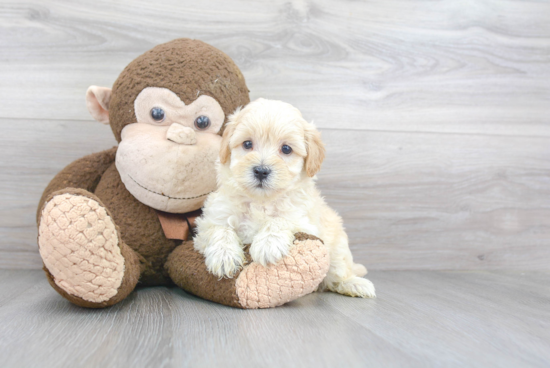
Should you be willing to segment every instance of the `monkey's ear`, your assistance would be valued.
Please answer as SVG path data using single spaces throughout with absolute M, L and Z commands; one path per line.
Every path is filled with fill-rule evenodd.
M 305 161 L 305 166 L 306 172 L 309 177 L 313 177 L 320 169 L 323 161 L 325 157 L 325 149 L 324 144 L 321 139 L 321 135 L 319 131 L 313 126 L 310 128 L 308 127 L 305 132 L 305 137 L 307 148 L 307 155 Z
M 233 134 L 238 123 L 238 119 L 241 109 L 237 108 L 233 114 L 228 117 L 228 121 L 224 129 L 219 156 L 220 156 L 220 160 L 221 164 L 226 164 L 229 160 L 231 153 L 230 143 L 230 139 Z
M 95 86 L 90 86 L 86 93 L 86 103 L 88 110 L 94 119 L 104 124 L 109 124 L 109 114 L 108 110 L 111 97 L 111 90 L 110 88 Z

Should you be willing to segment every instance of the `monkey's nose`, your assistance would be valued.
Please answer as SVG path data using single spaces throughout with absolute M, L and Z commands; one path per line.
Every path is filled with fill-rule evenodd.
M 170 126 L 167 132 L 167 139 L 176 143 L 181 144 L 189 145 L 193 145 L 197 143 L 195 132 L 192 128 L 186 127 L 176 123 L 175 123 Z

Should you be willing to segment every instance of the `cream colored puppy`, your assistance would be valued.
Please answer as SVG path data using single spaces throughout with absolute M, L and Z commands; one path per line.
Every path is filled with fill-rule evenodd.
M 314 177 L 319 170 L 326 153 L 319 133 L 313 125 L 304 120 L 299 110 L 284 102 L 258 99 L 231 116 L 223 134 L 218 169 L 218 189 L 207 198 L 202 215 L 197 221 L 197 234 L 194 239 L 195 248 L 204 255 L 208 270 L 219 277 L 232 277 L 242 266 L 245 260 L 242 244 L 251 244 L 250 253 L 253 260 L 262 264 L 275 263 L 288 253 L 297 232 L 304 232 L 319 237 L 329 249 L 331 264 L 327 275 L 321 287 L 342 294 L 361 297 L 375 297 L 375 288 L 370 281 L 361 277 L 366 274 L 366 268 L 359 264 L 354 264 L 341 219 L 335 211 L 328 207 L 315 186 Z

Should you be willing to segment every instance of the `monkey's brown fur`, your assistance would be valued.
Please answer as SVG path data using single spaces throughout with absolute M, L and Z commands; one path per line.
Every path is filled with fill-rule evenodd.
M 207 95 L 216 99 L 228 117 L 237 107 L 246 105 L 249 101 L 248 90 L 243 75 L 231 59 L 223 52 L 201 41 L 186 39 L 179 39 L 168 43 L 159 45 L 138 57 L 127 66 L 113 85 L 113 93 L 110 105 L 110 123 L 117 142 L 121 140 L 120 133 L 123 127 L 128 124 L 137 122 L 134 112 L 134 101 L 138 94 L 146 87 L 157 87 L 166 88 L 175 93 L 186 105 L 192 102 L 202 95 Z

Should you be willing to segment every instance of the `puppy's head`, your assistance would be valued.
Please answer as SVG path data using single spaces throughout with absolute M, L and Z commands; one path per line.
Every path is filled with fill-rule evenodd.
M 319 133 L 313 125 L 305 121 L 299 111 L 288 103 L 263 99 L 258 99 L 230 116 L 223 135 L 220 154 L 220 161 L 226 173 L 240 187 L 252 196 L 266 197 L 285 191 L 305 178 L 312 177 L 319 171 L 325 154 L 325 149 Z

